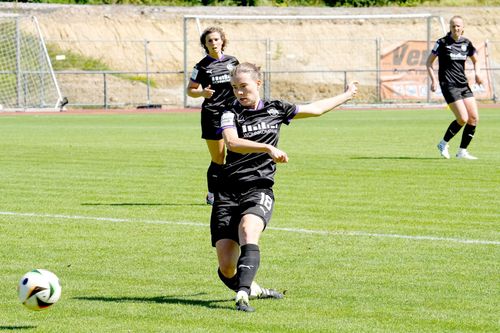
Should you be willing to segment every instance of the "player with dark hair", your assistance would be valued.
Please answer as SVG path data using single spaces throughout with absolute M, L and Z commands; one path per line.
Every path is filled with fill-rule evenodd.
M 300 106 L 279 100 L 261 100 L 259 90 L 262 83 L 260 69 L 255 65 L 248 63 L 242 63 L 231 72 L 231 84 L 237 99 L 230 108 L 223 113 L 221 120 L 221 130 L 227 150 L 226 163 L 223 168 L 221 186 L 215 196 L 211 219 L 211 234 L 212 244 L 216 249 L 219 267 L 219 277 L 228 287 L 236 292 L 236 310 L 253 312 L 254 308 L 249 305 L 249 297 L 252 293 L 252 284 L 260 264 L 259 238 L 270 221 L 274 204 L 273 186 L 277 163 L 288 163 L 288 154 L 277 148 L 281 124 L 288 124 L 294 119 L 320 116 L 351 99 L 357 92 L 356 82 L 349 84 L 346 91 L 340 95 Z M 272 298 L 282 298 L 281 294 L 271 289 Z
M 223 53 L 228 41 L 222 28 L 218 27 L 209 27 L 203 31 L 200 37 L 200 43 L 204 49 L 207 55 L 199 62 L 194 67 L 187 89 L 187 95 L 194 98 L 204 97 L 201 109 L 201 118 L 202 138 L 205 139 L 211 158 L 211 162 L 207 171 L 207 177 L 208 193 L 206 199 L 207 204 L 213 204 L 213 194 L 216 190 L 218 180 L 218 176 L 225 158 L 225 151 L 221 133 L 217 133 L 220 122 L 220 118 L 225 106 L 231 103 L 235 98 L 232 92 L 230 81 L 230 70 L 240 62 L 234 57 Z
M 472 160 L 478 159 L 467 152 L 467 148 L 474 136 L 479 117 L 477 104 L 474 96 L 469 86 L 465 72 L 465 62 L 469 56 L 474 66 L 476 84 L 482 84 L 479 62 L 476 55 L 477 53 L 475 48 L 470 40 L 462 36 L 464 32 L 464 25 L 462 17 L 458 16 L 453 16 L 450 21 L 450 32 L 445 36 L 438 40 L 427 60 L 427 70 L 431 80 L 431 90 L 435 93 L 438 84 L 432 66 L 436 58 L 439 58 L 439 64 L 438 77 L 441 90 L 446 102 L 456 118 L 449 126 L 444 135 L 443 139 L 439 142 L 437 146 L 442 157 L 448 159 L 450 158 L 448 142 L 464 127 L 460 147 L 456 156 L 458 158 Z

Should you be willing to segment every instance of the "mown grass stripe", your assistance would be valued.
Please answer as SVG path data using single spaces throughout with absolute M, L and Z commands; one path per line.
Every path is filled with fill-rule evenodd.
M 390 238 L 414 240 L 451 242 L 465 244 L 500 245 L 500 241 L 486 240 L 468 239 L 449 237 L 442 237 L 423 235 L 404 235 L 398 234 L 372 233 L 360 231 L 329 231 L 305 229 L 270 227 L 267 229 L 271 230 L 307 234 L 324 235 L 347 236 L 373 237 L 378 238 Z M 208 227 L 208 224 L 185 221 L 146 220 L 133 219 L 87 216 L 73 215 L 51 214 L 34 213 L 12 212 L 0 212 L 0 215 L 19 216 L 31 217 L 68 219 L 81 220 L 89 220 L 121 223 L 135 223 L 158 224 L 184 225 L 202 227 Z

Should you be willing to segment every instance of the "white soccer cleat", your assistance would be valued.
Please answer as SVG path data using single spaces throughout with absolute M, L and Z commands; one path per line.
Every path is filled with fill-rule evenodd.
M 446 159 L 450 159 L 450 155 L 448 149 L 449 145 L 444 141 L 440 141 L 437 147 L 442 157 Z
M 457 158 L 460 159 L 473 160 L 477 160 L 478 158 L 472 155 L 470 155 L 466 149 L 462 149 L 461 147 L 456 155 Z

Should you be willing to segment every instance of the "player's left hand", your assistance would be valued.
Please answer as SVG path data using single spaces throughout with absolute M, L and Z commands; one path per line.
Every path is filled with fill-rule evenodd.
M 288 162 L 288 158 L 287 153 L 275 147 L 272 147 L 271 145 L 271 149 L 269 153 L 275 163 L 286 163 Z

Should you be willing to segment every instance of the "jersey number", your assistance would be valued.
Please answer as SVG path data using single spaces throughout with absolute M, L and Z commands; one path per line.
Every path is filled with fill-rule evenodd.
M 264 194 L 266 193 L 261 192 L 261 198 L 259 203 L 270 211 L 271 211 L 273 203 L 273 199 L 268 195 Z

